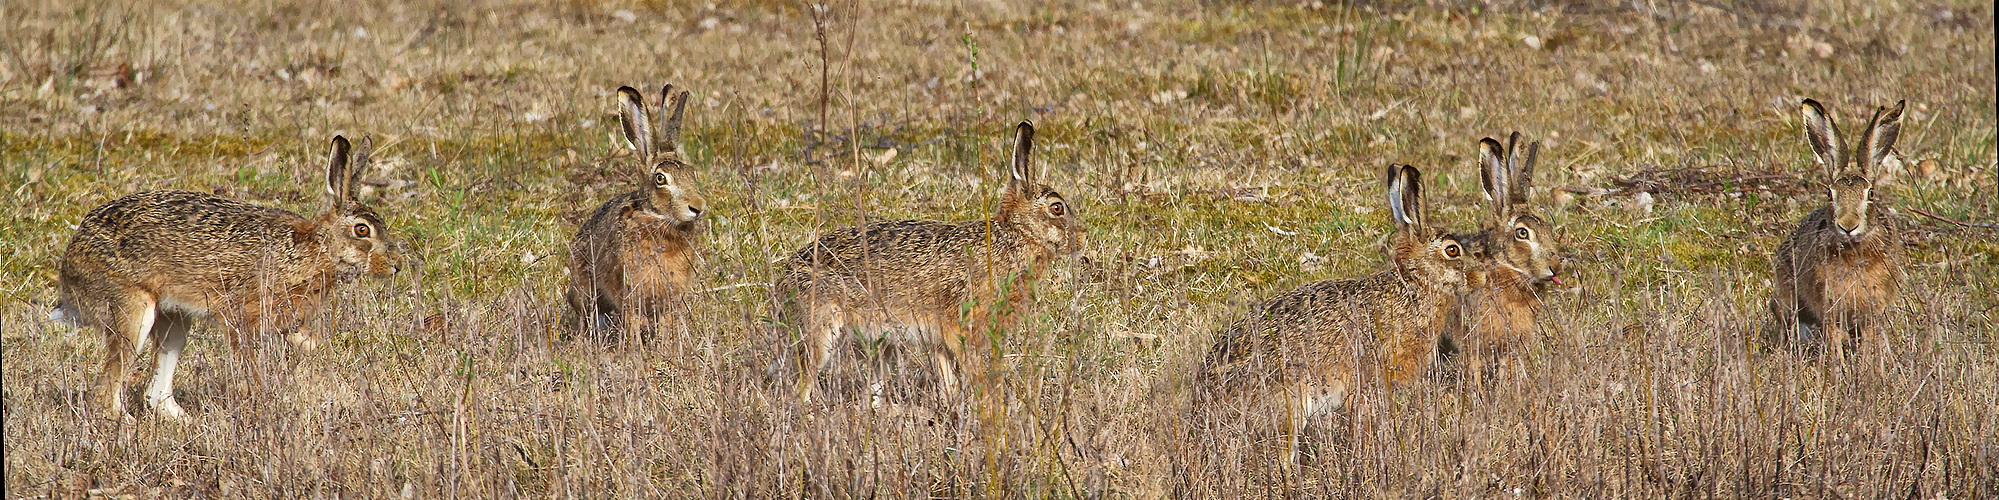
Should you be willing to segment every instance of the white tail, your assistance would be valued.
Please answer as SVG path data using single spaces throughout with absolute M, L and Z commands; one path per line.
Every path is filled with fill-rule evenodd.
M 70 326 L 79 326 L 76 317 L 66 309 L 66 305 L 62 303 L 58 303 L 55 307 L 50 310 L 48 317 L 50 321 Z

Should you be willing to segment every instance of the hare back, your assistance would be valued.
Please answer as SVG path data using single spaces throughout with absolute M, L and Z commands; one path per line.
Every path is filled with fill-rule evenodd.
M 99 206 L 84 217 L 62 261 L 63 266 L 76 280 L 102 280 L 161 286 L 169 283 L 225 289 L 247 289 L 262 280 L 286 285 L 318 272 L 328 258 L 319 242 L 323 238 L 314 222 L 288 211 L 249 204 L 204 193 L 180 191 L 157 191 L 130 195 Z
M 249 204 L 204 193 L 180 191 L 156 191 L 128 195 L 95 208 L 84 217 L 59 266 L 59 289 L 66 309 L 86 315 L 140 294 L 161 308 L 199 314 L 221 312 L 240 317 L 246 311 L 295 302 L 315 303 L 332 281 L 331 261 L 318 241 L 322 238 L 316 223 L 288 211 Z
M 1004 231 L 994 231 L 990 221 L 943 222 L 920 220 L 884 221 L 832 231 L 793 253 L 779 282 L 780 290 L 847 302 L 885 301 L 892 307 L 898 305 L 945 304 L 955 307 L 976 292 L 971 285 L 987 282 L 981 276 L 1018 277 L 1028 267 L 1016 251 L 1020 237 Z
M 1423 352 L 1434 354 L 1435 335 L 1440 326 L 1438 308 L 1448 309 L 1450 304 L 1441 302 L 1408 283 L 1393 271 L 1383 271 L 1363 278 L 1319 281 L 1276 296 L 1252 306 L 1249 314 L 1220 335 L 1207 356 L 1201 376 L 1209 385 L 1228 386 L 1243 384 L 1291 383 L 1303 377 L 1327 379 L 1331 370 L 1351 371 L 1355 367 L 1374 367 L 1406 357 L 1420 357 Z M 1428 337 L 1427 349 L 1420 340 Z

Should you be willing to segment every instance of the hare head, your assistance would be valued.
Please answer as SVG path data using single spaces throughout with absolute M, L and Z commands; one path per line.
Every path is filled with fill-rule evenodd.
M 693 224 L 705 209 L 705 199 L 698 190 L 691 165 L 686 162 L 679 148 L 683 113 L 690 94 L 685 90 L 674 96 L 672 85 L 663 87 L 658 113 L 658 121 L 655 126 L 640 91 L 628 86 L 618 88 L 624 136 L 642 166 L 642 195 L 636 198 L 639 211 L 647 215 L 672 220 L 682 225 Z
M 337 136 L 332 140 L 332 151 L 327 173 L 327 188 L 331 205 L 325 215 L 328 249 L 335 264 L 336 275 L 345 278 L 364 274 L 380 276 L 398 272 L 403 262 L 396 243 L 388 240 L 384 221 L 372 208 L 358 200 L 358 186 L 361 173 L 371 168 L 372 138 L 363 136 L 357 150 L 345 137 Z
M 1015 228 L 1035 247 L 1042 250 L 1046 257 L 1057 255 L 1072 255 L 1080 252 L 1083 242 L 1081 227 L 1072 208 L 1059 193 L 1037 180 L 1037 171 L 1032 162 L 1034 128 L 1030 122 L 1022 121 L 1016 128 L 1016 137 L 1010 171 L 1011 179 L 1001 197 L 998 221 Z
M 1496 139 L 1485 138 L 1480 141 L 1482 187 L 1493 211 L 1483 252 L 1492 264 L 1524 275 L 1530 283 L 1552 282 L 1561 284 L 1558 275 L 1562 268 L 1563 252 L 1551 225 L 1537 215 L 1528 203 L 1532 182 L 1532 174 L 1538 151 L 1538 142 L 1527 143 L 1524 157 L 1517 149 L 1521 140 L 1520 133 L 1514 132 L 1503 147 Z
M 1893 108 L 1878 107 L 1861 138 L 1860 146 L 1851 152 L 1858 158 L 1849 159 L 1840 133 L 1833 120 L 1816 100 L 1805 99 L 1801 105 L 1807 138 L 1818 161 L 1832 179 L 1827 188 L 1835 226 L 1849 239 L 1863 237 L 1871 229 L 1868 222 L 1873 199 L 1870 180 L 1874 171 L 1891 152 L 1899 134 L 1901 116 L 1906 101 L 1898 101 Z
M 1468 238 L 1434 229 L 1426 224 L 1420 172 L 1415 166 L 1391 164 L 1387 171 L 1388 202 L 1396 231 L 1391 237 L 1391 260 L 1398 271 L 1406 278 L 1423 286 L 1450 293 L 1462 293 L 1477 280 Z

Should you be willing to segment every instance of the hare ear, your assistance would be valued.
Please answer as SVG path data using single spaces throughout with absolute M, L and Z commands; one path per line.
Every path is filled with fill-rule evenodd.
M 659 151 L 664 152 L 680 152 L 680 147 L 684 108 L 690 98 L 690 92 L 682 90 L 678 95 L 674 95 L 672 86 L 667 84 L 662 91 L 660 138 Z
M 1878 108 L 1861 140 L 1860 148 L 1856 153 L 1861 154 L 1863 161 L 1860 166 L 1862 175 L 1871 175 L 1889 154 L 1898 138 L 1900 125 L 1899 123 L 1906 101 L 1899 101 L 1892 109 Z
M 1510 170 L 1506 167 L 1505 153 L 1499 142 L 1491 138 L 1485 138 L 1480 140 L 1481 180 L 1486 197 L 1490 200 L 1496 215 L 1502 216 L 1508 213 L 1510 201 Z
M 1805 98 L 1801 106 L 1807 138 L 1811 145 L 1818 161 L 1825 170 L 1832 173 L 1829 178 L 1843 168 L 1842 157 L 1844 145 L 1838 130 L 1833 121 L 1817 101 Z
M 1511 186 L 1510 184 L 1511 204 L 1515 206 L 1526 206 L 1531 193 L 1532 175 L 1538 153 L 1538 141 L 1526 144 L 1527 150 L 1524 156 L 1519 157 L 1514 164 L 1515 169 L 1510 176 Z
M 1402 190 L 1403 204 L 1410 223 L 1412 227 L 1418 229 L 1426 227 L 1426 213 L 1422 191 L 1421 173 L 1415 166 L 1405 165 L 1401 167 L 1404 186 Z
M 629 147 L 636 151 L 639 157 L 648 160 L 652 157 L 653 134 L 644 105 L 643 97 L 638 90 L 628 86 L 618 88 L 624 137 L 628 141 Z
M 1016 135 L 1011 166 L 1011 182 L 1015 188 L 1024 193 L 1034 185 L 1034 173 L 1032 163 L 1032 155 L 1034 132 L 1033 124 L 1028 121 L 1023 121 L 1016 126 Z
M 337 135 L 332 139 L 331 155 L 328 166 L 326 181 L 328 194 L 336 206 L 343 204 L 352 199 L 352 179 L 350 175 L 350 156 L 351 146 L 348 140 L 342 136 Z
M 358 199 L 358 192 L 363 174 L 372 168 L 372 152 L 373 148 L 372 137 L 365 134 L 355 147 L 348 174 L 347 195 L 350 200 Z
M 1411 233 L 1423 226 L 1423 220 L 1420 180 L 1420 172 L 1414 166 L 1390 164 L 1388 171 L 1388 200 L 1391 214 L 1398 232 Z

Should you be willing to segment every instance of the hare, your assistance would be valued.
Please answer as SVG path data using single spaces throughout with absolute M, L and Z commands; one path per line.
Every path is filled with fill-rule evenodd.
M 238 357 L 251 359 L 245 336 L 283 333 L 299 347 L 310 349 L 318 342 L 300 323 L 316 314 L 330 289 L 363 274 L 382 276 L 398 272 L 403 261 L 380 215 L 356 198 L 359 174 L 369 168 L 372 140 L 364 137 L 354 152 L 346 138 L 335 136 L 326 178 L 330 204 L 316 219 L 200 192 L 150 191 L 125 196 L 96 207 L 85 215 L 59 264 L 59 304 L 51 316 L 104 332 L 107 352 L 95 389 L 99 406 L 117 419 L 124 415 L 123 390 L 133 364 L 152 339 L 156 355 L 151 383 L 144 397 L 153 414 L 168 420 L 185 420 L 186 413 L 173 396 L 173 376 L 195 318 L 218 319 Z
M 642 184 L 639 189 L 613 197 L 598 207 L 580 227 L 569 245 L 570 285 L 566 294 L 568 325 L 583 330 L 599 323 L 600 316 L 623 331 L 640 335 L 652 332 L 659 322 L 676 322 L 675 329 L 684 330 L 685 295 L 692 291 L 693 273 L 700 258 L 697 246 L 705 201 L 696 184 L 692 169 L 679 150 L 682 115 L 690 93 L 683 91 L 675 97 L 672 85 L 663 87 L 657 134 L 640 91 L 628 86 L 618 88 L 624 136 L 635 153 Z
M 1458 311 L 1450 315 L 1443 337 L 1445 356 L 1463 355 L 1468 373 L 1475 386 L 1481 386 L 1489 372 L 1513 363 L 1523 344 L 1533 332 L 1536 312 L 1540 305 L 1539 291 L 1548 283 L 1561 284 L 1559 276 L 1566 256 L 1552 227 L 1528 205 L 1538 142 L 1527 144 L 1524 157 L 1517 151 L 1522 136 L 1514 132 L 1503 147 L 1496 139 L 1485 138 L 1480 141 L 1482 187 L 1494 212 L 1483 229 L 1474 235 L 1486 275 L 1483 286 L 1472 287 L 1462 299 Z
M 1806 135 L 1819 163 L 1833 176 L 1827 190 L 1831 202 L 1805 216 L 1787 239 L 1776 250 L 1772 259 L 1774 288 L 1769 304 L 1773 319 L 1766 334 L 1774 344 L 1787 345 L 1814 353 L 1825 341 L 1824 334 L 1845 338 L 1834 346 L 1851 351 L 1874 334 L 1884 313 L 1896 299 L 1904 274 L 1904 251 L 1896 225 L 1874 202 L 1870 177 L 1897 141 L 1904 102 L 1899 100 L 1893 108 L 1877 108 L 1851 160 L 1835 123 L 1818 102 L 1806 98 L 1801 105 Z
M 968 350 L 993 343 L 992 331 L 1013 326 L 1037 282 L 1056 258 L 1077 255 L 1083 243 L 1082 225 L 1062 195 L 1037 181 L 1038 173 L 1031 160 L 1035 128 L 1027 121 L 1017 125 L 1009 185 L 1002 192 L 997 214 L 989 219 L 953 222 L 922 220 L 880 221 L 828 232 L 790 255 L 775 286 L 788 318 L 802 329 L 802 340 L 771 367 L 773 374 L 786 369 L 797 369 L 799 398 L 809 403 L 817 386 L 817 378 L 841 340 L 849 333 L 865 339 L 889 339 L 912 345 L 932 359 L 942 393 L 953 396 L 959 389 L 961 371 L 972 381 L 984 380 L 985 361 Z
M 1363 277 L 1315 282 L 1252 305 L 1248 314 L 1218 335 L 1195 376 L 1197 402 L 1213 397 L 1228 399 L 1246 396 L 1283 412 L 1282 428 L 1293 463 L 1297 457 L 1299 436 L 1311 420 L 1346 406 L 1378 369 L 1390 386 L 1426 371 L 1437 355 L 1438 333 L 1461 295 L 1481 278 L 1469 237 L 1444 233 L 1426 226 L 1419 170 L 1411 165 L 1391 165 L 1387 172 L 1388 205 L 1396 228 L 1390 239 L 1390 269 Z

